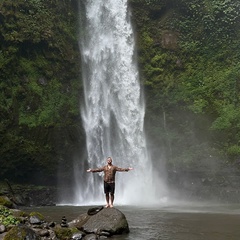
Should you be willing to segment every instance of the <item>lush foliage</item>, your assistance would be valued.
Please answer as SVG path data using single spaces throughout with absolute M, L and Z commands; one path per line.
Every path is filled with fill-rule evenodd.
M 150 146 L 153 150 L 153 155 L 157 160 L 160 154 L 164 154 L 169 164 L 174 167 L 199 167 L 203 163 L 222 158 L 226 161 L 237 162 L 240 156 L 240 101 L 239 97 L 240 83 L 240 27 L 240 2 L 231 0 L 129 0 L 136 35 L 141 84 L 145 87 L 146 109 L 146 128 Z M 79 150 L 80 145 L 84 146 L 84 135 L 82 131 L 79 113 L 79 101 L 81 94 L 79 55 L 77 39 L 77 0 L 20 0 L 16 1 L 2 0 L 0 4 L 0 117 L 0 153 L 1 167 L 0 178 L 7 177 L 11 180 L 46 181 L 55 177 L 58 164 L 65 168 L 61 175 L 64 180 L 72 163 L 69 159 Z
M 134 20 L 138 33 L 137 40 L 139 52 L 141 80 L 144 85 L 147 104 L 146 125 L 148 134 L 153 148 L 159 148 L 161 153 L 165 153 L 168 163 L 180 167 L 201 167 L 202 162 L 210 162 L 215 158 L 235 162 L 240 158 L 240 114 L 239 107 L 240 101 L 239 97 L 240 63 L 240 44 L 239 40 L 240 32 L 239 26 L 240 18 L 240 5 L 239 1 L 225 0 L 221 1 L 217 0 L 172 0 L 170 1 L 143 1 L 141 6 L 136 3 L 140 1 L 131 1 Z M 155 157 L 160 155 L 158 150 Z M 161 147 L 153 147 L 160 145 Z
M 18 225 L 16 224 L 20 223 L 19 219 L 13 216 L 13 215 L 9 209 L 3 206 L 0 206 L 0 223 L 1 223 L 6 226 L 11 225 Z
M 3 0 L 0 4 L 0 39 L 1 43 L 0 56 L 0 110 L 1 118 L 0 125 L 1 143 L 0 154 L 2 170 L 0 174 L 0 178 L 7 177 L 13 180 L 26 180 L 32 176 L 32 172 L 38 171 L 37 177 L 40 182 L 45 180 L 52 175 L 54 178 L 59 161 L 63 161 L 77 142 L 76 135 L 80 128 L 78 104 L 79 100 L 79 94 L 81 87 L 79 79 L 79 54 L 77 40 L 77 15 L 75 11 L 76 7 L 73 1 L 59 0 L 48 1 L 44 0 L 15 1 Z

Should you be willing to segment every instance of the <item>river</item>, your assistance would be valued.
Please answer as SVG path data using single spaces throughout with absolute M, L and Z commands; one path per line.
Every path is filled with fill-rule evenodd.
M 129 224 L 130 233 L 126 235 L 111 237 L 111 240 L 182 240 L 240 240 L 240 205 L 200 204 L 186 203 L 188 204 L 184 204 L 167 206 L 146 206 L 142 207 L 124 206 L 114 206 L 118 209 L 125 215 Z M 24 209 L 26 212 L 37 211 L 41 213 L 46 217 L 47 221 L 53 220 L 60 223 L 62 216 L 66 216 L 67 220 L 70 221 L 94 206 L 56 206 L 54 207 L 48 207 L 28 208 Z

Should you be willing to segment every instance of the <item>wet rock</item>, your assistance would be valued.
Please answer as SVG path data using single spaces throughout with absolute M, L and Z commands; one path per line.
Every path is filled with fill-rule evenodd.
M 52 221 L 53 222 L 49 222 L 48 227 L 52 228 L 55 227 L 56 223 Z
M 58 240 L 56 234 L 54 230 L 49 230 L 49 238 L 52 240 Z
M 86 235 L 84 232 L 81 232 L 73 234 L 72 239 L 75 240 L 79 240 L 83 239 L 84 235 L 85 237 Z
M 96 214 L 91 216 L 82 215 L 77 219 L 79 219 L 76 224 L 75 226 L 79 229 L 83 229 L 83 231 L 89 234 L 91 233 L 95 233 L 97 235 L 109 236 L 119 234 L 129 233 L 129 228 L 128 223 L 125 216 L 122 212 L 115 208 L 105 208 Z
M 96 214 L 103 209 L 103 206 L 99 206 L 101 207 L 90 208 L 87 213 L 89 215 L 95 215 Z
M 42 222 L 37 216 L 30 216 L 29 220 L 30 224 L 40 225 Z
M 54 228 L 54 229 L 56 236 L 59 240 L 64 239 L 71 239 L 71 238 L 73 234 L 74 229 L 67 228 L 58 227 Z
M 41 230 L 37 233 L 42 237 L 46 237 L 50 236 L 50 234 L 48 230 L 46 229 L 42 229 L 44 230 Z
M 9 208 L 13 207 L 13 203 L 11 201 L 8 196 L 0 196 L 0 205 L 2 205 L 6 207 L 10 207 Z
M 63 216 L 61 222 L 61 227 L 68 227 L 67 220 L 65 216 Z
M 3 232 L 5 233 L 0 234 L 0 240 L 3 240 L 5 236 L 7 233 L 8 232 Z
M 0 224 L 0 234 L 6 231 L 6 227 L 2 224 Z
M 23 239 L 40 240 L 41 238 L 31 229 L 25 226 L 15 226 L 5 235 L 4 240 Z
M 98 239 L 97 235 L 93 234 L 88 234 L 90 235 L 86 235 L 83 239 L 84 240 L 97 240 Z
M 110 233 L 105 231 L 99 230 L 97 233 L 97 235 L 103 236 L 104 237 L 108 237 L 112 235 Z

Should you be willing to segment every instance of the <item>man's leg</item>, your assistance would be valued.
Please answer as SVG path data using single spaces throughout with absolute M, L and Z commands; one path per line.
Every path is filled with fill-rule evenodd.
M 105 194 L 107 206 L 106 204 L 105 208 L 108 208 L 110 206 L 109 203 L 109 193 L 107 193 Z
M 107 205 L 104 207 L 107 208 L 110 206 L 109 203 L 109 193 L 110 195 L 109 191 L 109 187 L 108 183 L 104 182 L 104 191 Z
M 110 208 L 114 207 L 113 206 L 114 198 L 114 193 L 111 193 L 110 196 L 111 197 L 110 202 Z
M 111 183 L 110 186 L 110 207 L 112 208 L 113 207 L 114 197 L 115 187 L 115 183 Z

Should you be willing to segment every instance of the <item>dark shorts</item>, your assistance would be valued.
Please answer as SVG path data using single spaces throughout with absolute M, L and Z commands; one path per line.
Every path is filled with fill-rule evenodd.
M 115 190 L 115 183 L 113 182 L 114 183 L 110 183 L 104 182 L 104 193 L 107 194 L 109 193 L 114 194 Z

